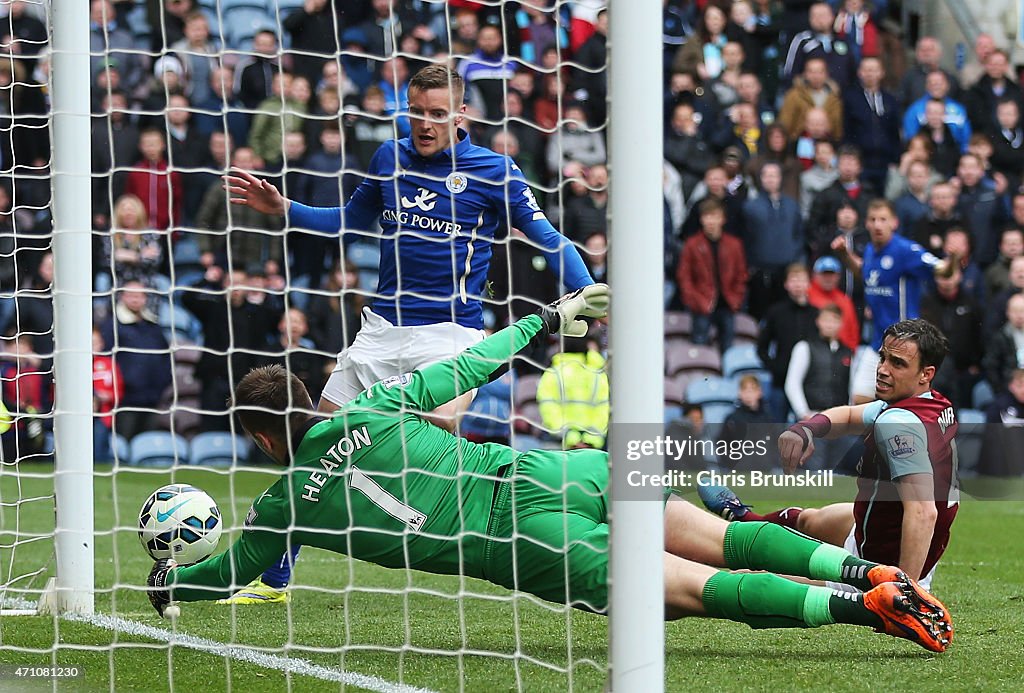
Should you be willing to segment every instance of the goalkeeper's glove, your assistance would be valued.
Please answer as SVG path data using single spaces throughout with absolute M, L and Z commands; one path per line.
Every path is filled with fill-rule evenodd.
M 573 337 L 584 337 L 589 329 L 586 322 L 577 318 L 584 316 L 594 318 L 602 318 L 607 315 L 610 295 L 610 290 L 607 284 L 593 284 L 567 294 L 556 301 L 540 309 L 540 314 L 549 333 L 558 333 Z
M 177 565 L 173 559 L 161 559 L 156 562 L 148 578 L 147 583 L 149 587 L 148 596 L 151 603 L 161 617 L 163 616 L 164 610 L 170 603 L 170 590 L 166 585 L 169 571 Z

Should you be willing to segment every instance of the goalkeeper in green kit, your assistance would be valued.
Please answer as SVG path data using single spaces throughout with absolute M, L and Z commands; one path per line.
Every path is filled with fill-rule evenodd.
M 608 600 L 608 461 L 606 452 L 591 450 L 518 452 L 501 444 L 472 444 L 418 417 L 497 376 L 516 352 L 551 333 L 583 334 L 587 326 L 579 317 L 603 317 L 608 310 L 608 286 L 587 286 L 498 332 L 453 358 L 377 383 L 328 418 L 317 416 L 303 383 L 277 365 L 253 370 L 239 383 L 233 398 L 243 427 L 265 453 L 290 468 L 251 507 L 241 536 L 228 551 L 185 568 L 165 559 L 157 562 L 148 579 L 150 600 L 160 614 L 173 601 L 219 600 L 256 577 L 295 543 L 325 548 L 386 567 L 470 576 L 582 609 L 604 613 Z M 837 623 L 868 626 L 941 653 L 953 638 L 952 622 L 945 607 L 897 568 L 872 563 L 778 525 L 763 523 L 728 523 L 673 495 L 665 502 L 665 617 L 701 616 L 730 619 L 759 628 L 822 626 Z M 845 582 L 864 593 L 843 593 L 773 575 L 729 570 L 768 571 L 820 581 Z

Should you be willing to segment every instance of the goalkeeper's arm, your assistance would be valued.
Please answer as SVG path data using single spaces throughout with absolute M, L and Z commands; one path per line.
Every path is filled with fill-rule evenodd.
M 261 527 L 247 527 L 238 539 L 227 551 L 190 566 L 175 566 L 173 562 L 157 561 L 149 577 L 150 599 L 154 606 L 162 614 L 161 602 L 164 606 L 171 601 L 195 601 L 214 600 L 228 597 L 240 586 L 247 584 L 281 559 L 282 554 L 287 550 L 287 532 L 283 530 L 275 531 Z
M 554 303 L 541 309 L 538 314 L 527 316 L 494 334 L 455 357 L 430 365 L 407 376 L 395 376 L 375 385 L 360 397 L 364 405 L 376 409 L 399 408 L 404 407 L 419 411 L 431 411 L 460 395 L 483 385 L 502 371 L 513 355 L 524 348 L 536 338 L 546 339 L 548 334 L 558 332 L 571 336 L 584 336 L 588 326 L 580 317 L 604 317 L 607 313 L 610 289 L 604 284 L 593 284 L 568 294 Z

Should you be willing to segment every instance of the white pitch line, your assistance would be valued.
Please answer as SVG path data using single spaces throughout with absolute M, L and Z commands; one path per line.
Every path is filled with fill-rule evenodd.
M 392 682 L 381 678 L 322 666 L 300 658 L 281 656 L 263 652 L 244 646 L 227 644 L 204 638 L 147 625 L 119 617 L 102 614 L 81 614 L 69 613 L 61 616 L 66 620 L 80 622 L 112 631 L 156 640 L 210 654 L 250 663 L 264 668 L 313 677 L 323 680 L 341 683 L 377 693 L 435 693 L 431 690 Z M 20 609 L 35 608 L 35 603 L 20 599 L 7 598 L 3 604 L 9 608 L 15 606 Z

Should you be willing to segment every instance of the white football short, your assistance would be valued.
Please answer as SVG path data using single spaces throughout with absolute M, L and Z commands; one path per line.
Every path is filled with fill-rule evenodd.
M 855 527 L 852 527 L 845 541 L 843 548 L 855 556 L 861 557 L 855 536 Z M 937 565 L 932 567 L 927 575 L 923 576 L 918 582 L 924 589 L 929 591 Z M 846 584 L 827 581 L 826 584 L 829 588 L 841 591 L 854 592 L 859 592 L 856 588 Z
M 481 341 L 485 335 L 483 330 L 468 328 L 453 322 L 426 325 L 397 327 L 368 308 L 363 308 L 362 325 L 351 346 L 339 354 L 336 366 L 323 389 L 322 397 L 339 406 L 352 400 L 367 388 L 385 378 L 404 374 L 458 354 L 465 349 Z
M 871 400 L 875 399 L 876 372 L 879 362 L 878 352 L 870 347 L 859 347 L 856 355 L 851 378 L 852 382 L 851 393 L 853 397 L 862 396 Z

